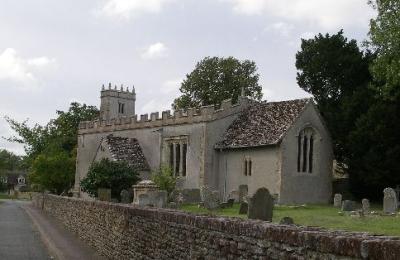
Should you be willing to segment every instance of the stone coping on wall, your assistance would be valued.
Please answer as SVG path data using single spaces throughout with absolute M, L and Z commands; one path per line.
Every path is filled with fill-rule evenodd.
M 140 116 L 136 115 L 131 117 L 124 117 L 108 120 L 102 120 L 86 121 L 80 122 L 78 129 L 78 134 L 94 133 L 107 132 L 123 130 L 158 127 L 173 125 L 190 124 L 214 121 L 240 112 L 252 101 L 245 97 L 240 97 L 237 103 L 233 104 L 231 99 L 225 100 L 222 103 L 219 109 L 216 109 L 214 105 L 204 106 L 198 109 L 190 108 L 185 111 L 181 110 L 174 111 L 172 116 L 170 110 L 161 112 L 161 118 L 159 112 L 154 112 L 149 115 L 145 114 Z
M 94 207 L 106 211 L 113 211 L 127 218 L 132 216 L 146 219 L 146 221 L 155 222 L 171 223 L 171 225 L 179 225 L 188 226 L 208 232 L 217 232 L 228 237 L 240 237 L 246 239 L 255 239 L 258 241 L 265 241 L 282 244 L 292 247 L 300 247 L 310 251 L 317 252 L 334 256 L 347 257 L 361 259 L 400 259 L 400 237 L 390 236 L 373 235 L 363 232 L 332 231 L 317 227 L 308 227 L 293 225 L 283 225 L 257 220 L 247 220 L 235 217 L 224 217 L 201 214 L 197 214 L 171 209 L 166 209 L 146 207 L 98 201 L 91 201 L 78 198 L 62 197 L 53 195 L 34 195 L 34 201 L 38 207 L 43 207 L 43 200 L 46 205 L 46 196 L 48 196 L 50 200 L 59 202 L 60 207 L 65 207 L 66 202 L 74 202 L 80 208 Z

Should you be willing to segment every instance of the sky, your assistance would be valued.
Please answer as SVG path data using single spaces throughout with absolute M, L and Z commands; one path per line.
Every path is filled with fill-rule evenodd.
M 4 119 L 5 115 L 19 121 L 28 120 L 29 124 L 44 124 L 56 116 L 56 110 L 66 110 L 73 101 L 99 106 L 101 84 L 123 85 L 130 88 L 135 87 L 137 96 L 136 111 L 141 114 L 170 109 L 172 101 L 179 95 L 180 82 L 194 69 L 196 62 L 207 56 L 235 57 L 241 60 L 248 59 L 256 62 L 263 91 L 263 99 L 272 101 L 308 97 L 306 93 L 299 88 L 296 82 L 295 53 L 300 50 L 301 38 L 311 38 L 318 33 L 336 33 L 342 28 L 346 37 L 357 39 L 360 43 L 367 38 L 369 21 L 375 14 L 365 0 L 146 0 L 0 0 L 0 137 L 9 137 L 14 134 Z M 19 154 L 25 153 L 22 145 L 8 142 L 0 138 L 0 149 L 7 149 Z

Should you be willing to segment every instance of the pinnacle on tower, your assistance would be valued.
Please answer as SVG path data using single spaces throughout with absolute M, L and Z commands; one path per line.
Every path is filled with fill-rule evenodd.
M 105 87 L 103 83 L 102 85 L 102 91 L 106 90 L 105 89 Z
M 108 88 L 110 91 L 111 87 L 111 83 L 110 82 Z

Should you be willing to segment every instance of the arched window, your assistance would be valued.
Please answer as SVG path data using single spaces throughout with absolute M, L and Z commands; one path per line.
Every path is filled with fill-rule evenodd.
M 313 169 L 313 165 L 314 141 L 315 134 L 313 129 L 311 128 L 306 128 L 301 131 L 300 132 L 297 139 L 297 171 L 300 172 L 305 172 L 312 173 Z

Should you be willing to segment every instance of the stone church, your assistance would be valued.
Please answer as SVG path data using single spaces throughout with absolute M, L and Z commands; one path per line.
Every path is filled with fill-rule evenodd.
M 274 102 L 259 102 L 241 96 L 234 105 L 230 100 L 223 101 L 219 107 L 205 106 L 198 109 L 177 110 L 172 115 L 170 111 L 158 112 L 136 116 L 135 111 L 136 92 L 127 90 L 111 88 L 111 84 L 107 89 L 103 87 L 101 94 L 100 118 L 93 121 L 80 123 L 78 135 L 78 150 L 75 183 L 75 196 L 88 197 L 80 188 L 80 181 L 86 176 L 88 169 L 93 162 L 105 158 L 125 161 L 138 170 L 144 179 L 149 178 L 151 171 L 163 165 L 171 166 L 174 175 L 178 177 L 184 189 L 198 189 L 205 185 L 214 190 L 219 191 L 222 200 L 226 200 L 232 192 L 238 191 L 240 185 L 247 185 L 249 196 L 261 187 L 266 187 L 278 200 L 280 204 L 309 203 L 327 203 L 331 197 L 331 187 L 333 155 L 330 134 L 312 99 L 302 99 Z

